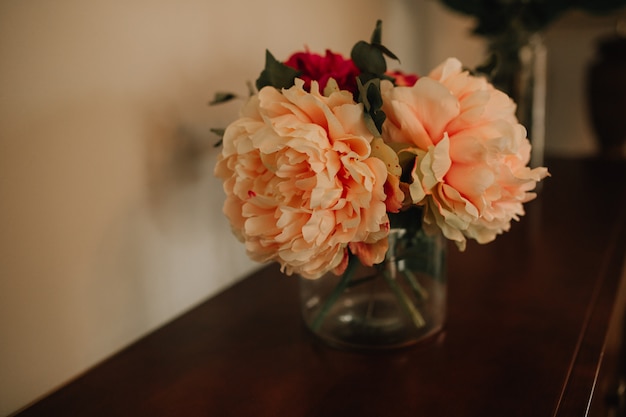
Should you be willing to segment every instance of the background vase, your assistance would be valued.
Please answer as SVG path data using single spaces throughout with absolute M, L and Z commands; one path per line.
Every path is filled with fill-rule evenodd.
M 600 152 L 600 156 L 606 159 L 626 159 L 626 37 L 615 35 L 598 40 L 596 55 L 587 70 L 587 91 L 588 105 L 591 123 L 595 133 Z
M 309 329 L 321 340 L 335 347 L 354 349 L 384 349 L 404 347 L 425 339 L 441 330 L 445 319 L 447 286 L 446 279 L 446 241 L 441 234 L 429 236 L 422 229 L 392 228 L 389 235 L 390 246 L 385 261 L 373 267 L 365 267 L 354 257 L 345 274 L 340 276 L 329 273 L 315 280 L 300 278 L 302 316 Z
M 542 32 L 515 31 L 511 30 L 504 34 L 490 38 L 488 44 L 490 54 L 496 57 L 496 66 L 491 75 L 491 80 L 494 86 L 508 94 L 517 104 L 516 115 L 520 123 L 526 127 L 528 137 L 532 145 L 530 167 L 536 167 L 543 166 L 544 159 L 545 135 L 546 92 L 547 82 L 547 51 Z

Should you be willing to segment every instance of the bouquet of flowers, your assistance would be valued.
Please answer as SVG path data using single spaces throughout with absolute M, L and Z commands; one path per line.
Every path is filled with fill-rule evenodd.
M 534 187 L 549 173 L 545 167 L 528 168 L 531 147 L 524 128 L 515 117 L 515 104 L 507 95 L 493 87 L 486 78 L 466 70 L 456 58 L 449 58 L 427 75 L 420 76 L 387 70 L 387 59 L 398 60 L 381 42 L 381 24 L 379 20 L 369 42 L 357 41 L 348 59 L 329 50 L 323 56 L 307 51 L 296 53 L 282 63 L 266 52 L 266 65 L 240 112 L 240 116 L 223 130 L 222 147 L 215 169 L 216 176 L 222 179 L 226 198 L 223 209 L 237 238 L 243 242 L 250 257 L 259 262 L 277 261 L 284 273 L 315 279 L 330 271 L 342 275 L 352 259 L 369 266 L 383 262 L 389 247 L 390 229 L 395 222 L 417 221 L 427 233 L 441 232 L 463 251 L 468 238 L 486 244 L 510 228 L 511 222 L 524 214 L 523 204 L 535 198 Z M 233 94 L 217 93 L 214 103 L 233 98 Z

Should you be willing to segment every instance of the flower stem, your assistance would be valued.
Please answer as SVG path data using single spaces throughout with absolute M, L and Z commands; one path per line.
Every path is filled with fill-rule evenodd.
M 411 300 L 402 289 L 388 271 L 384 271 L 383 275 L 388 284 L 413 322 L 417 328 L 421 328 L 425 326 L 426 322 L 422 315 L 417 308 L 416 308 Z
M 363 284 L 377 278 L 377 274 L 373 274 L 368 276 L 361 278 L 350 280 L 350 281 L 347 286 L 349 288 L 355 287 L 359 285 Z
M 428 291 L 420 284 L 417 278 L 409 269 L 405 269 L 403 272 L 406 278 L 416 297 L 417 297 L 421 303 L 429 298 Z
M 356 268 L 360 261 L 359 261 L 358 257 L 350 255 L 349 262 L 347 267 L 339 282 L 327 299 L 326 299 L 311 325 L 312 330 L 317 331 L 325 319 L 330 309 L 336 302 L 349 285 L 350 282 Z

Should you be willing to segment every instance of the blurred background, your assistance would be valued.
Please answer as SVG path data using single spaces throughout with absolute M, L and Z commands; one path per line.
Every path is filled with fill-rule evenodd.
M 307 46 L 316 53 L 328 49 L 348 55 L 355 41 L 369 38 L 377 18 L 383 20 L 383 42 L 401 58 L 401 65 L 391 64 L 408 72 L 426 73 L 448 56 L 456 56 L 471 68 L 485 61 L 486 39 L 472 35 L 473 18 L 448 9 L 436 0 L 320 0 L 316 2 L 232 0 L 224 3 L 211 0 L 110 0 L 106 2 L 0 0 L 0 415 L 8 415 L 50 392 L 144 335 L 236 282 L 260 266 L 248 260 L 241 245 L 232 235 L 221 211 L 223 192 L 212 172 L 218 150 L 213 147 L 218 138 L 209 129 L 226 126 L 237 114 L 240 102 L 210 108 L 207 104 L 217 90 L 247 94 L 246 81 L 254 81 L 263 67 L 266 47 L 280 60 Z M 614 33 L 619 12 L 597 16 L 568 11 L 546 29 L 547 73 L 545 154 L 549 157 L 594 157 L 599 151 L 588 116 L 584 83 L 589 64 L 597 54 L 597 39 Z

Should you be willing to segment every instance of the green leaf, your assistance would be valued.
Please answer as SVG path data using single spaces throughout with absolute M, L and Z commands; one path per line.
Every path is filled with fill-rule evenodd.
M 400 62 L 399 58 L 385 46 L 381 44 L 373 44 L 373 46 L 380 50 L 383 54 L 399 62 Z
M 382 20 L 377 20 L 375 29 L 372 35 L 371 40 L 371 45 L 376 48 L 380 50 L 383 54 L 388 56 L 393 59 L 399 61 L 398 57 L 386 47 L 382 43 Z
M 256 81 L 256 86 L 259 91 L 266 86 L 272 86 L 278 89 L 288 88 L 294 85 L 294 79 L 299 75 L 298 71 L 276 60 L 269 50 L 266 50 L 266 59 L 265 68 L 261 73 L 260 77 Z
M 223 141 L 223 137 L 225 132 L 225 129 L 221 128 L 211 128 L 210 131 L 215 134 L 221 137 L 220 138 L 213 146 L 215 147 L 218 147 L 222 145 Z
M 383 101 L 380 89 L 380 79 L 376 78 L 368 80 L 364 85 L 361 78 L 357 78 L 357 84 L 359 91 L 359 101 L 363 103 L 366 116 L 366 121 L 371 132 L 371 124 L 370 126 L 368 116 L 373 123 L 376 129 L 376 132 L 372 132 L 378 137 L 382 131 L 382 125 L 386 118 L 386 114 L 382 110 Z
M 377 110 L 373 112 L 372 113 L 372 118 L 377 129 L 380 132 L 382 132 L 382 126 L 384 122 L 386 119 L 386 114 L 381 110 Z
M 370 133 L 375 137 L 380 137 L 381 134 L 377 127 L 375 122 L 370 114 L 364 111 L 363 115 L 363 119 L 366 126 Z
M 369 81 L 366 85 L 367 99 L 372 109 L 377 110 L 383 107 L 383 101 L 380 89 L 380 79 L 374 79 Z
M 377 20 L 376 25 L 371 37 L 371 44 L 379 44 L 379 46 L 382 42 L 382 20 L 378 19 L 380 20 Z
M 384 74 L 386 70 L 386 62 L 382 51 L 378 48 L 364 41 L 359 41 L 354 46 L 351 52 L 351 58 L 356 66 L 362 71 L 360 72 L 375 74 Z
M 351 52 L 351 58 L 359 70 L 363 73 L 368 73 L 382 79 L 387 69 L 385 55 L 395 60 L 399 61 L 398 57 L 386 47 L 382 43 L 382 20 L 377 20 L 376 27 L 373 32 L 370 44 L 364 41 L 360 41 L 355 44 Z
M 367 91 L 368 83 L 372 80 L 367 81 L 364 83 L 360 75 L 357 79 L 357 86 L 359 94 L 359 101 L 363 104 L 365 112 L 369 112 L 371 108 L 367 95 Z
M 234 93 L 226 92 L 217 92 L 214 97 L 209 103 L 209 105 L 214 105 L 222 103 L 227 102 L 237 97 Z
M 252 97 L 256 93 L 253 83 L 249 81 L 247 81 L 246 84 L 248 89 L 249 97 Z

